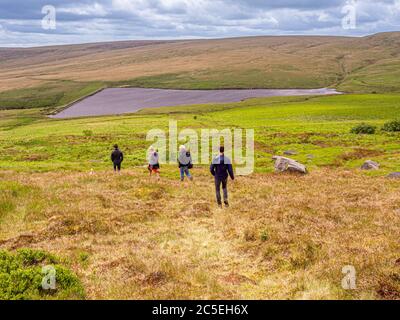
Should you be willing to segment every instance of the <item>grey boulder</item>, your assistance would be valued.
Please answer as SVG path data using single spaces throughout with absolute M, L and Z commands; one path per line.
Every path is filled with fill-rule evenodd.
M 296 172 L 304 174 L 308 173 L 307 172 L 306 166 L 292 159 L 280 156 L 275 156 L 272 158 L 275 162 L 275 170 L 279 172 Z
M 297 154 L 297 152 L 292 150 L 286 150 L 288 151 L 284 151 L 284 155 L 292 156 Z
M 364 170 L 378 170 L 380 166 L 380 164 L 371 160 L 367 160 L 362 166 L 361 169 Z
M 395 179 L 400 179 L 400 172 L 395 172 L 390 174 L 386 177 L 390 178 Z

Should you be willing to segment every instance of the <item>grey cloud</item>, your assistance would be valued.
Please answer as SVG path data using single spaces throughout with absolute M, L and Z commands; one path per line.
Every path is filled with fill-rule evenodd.
M 231 0 L 228 2 L 235 3 L 239 3 L 248 7 L 255 7 L 265 9 L 288 9 L 286 8 L 301 10 L 308 10 L 325 9 L 339 6 L 344 4 L 345 0 L 321 0 L 317 1 L 313 0 L 282 0 L 278 1 L 268 0 Z
M 1 0 L 0 9 L 0 46 L 10 46 L 14 45 L 25 46 L 112 40 L 139 39 L 201 38 L 271 34 L 320 34 L 359 35 L 399 29 L 400 7 L 400 0 L 357 0 L 357 30 L 342 30 L 341 23 L 343 16 L 342 9 L 346 1 L 342 0 L 283 0 L 279 1 L 261 0 L 204 0 L 200 1 L 188 0 L 86 0 L 78 1 L 56 0 Z M 57 30 L 45 30 L 41 29 L 42 7 L 49 4 L 54 5 L 57 10 Z

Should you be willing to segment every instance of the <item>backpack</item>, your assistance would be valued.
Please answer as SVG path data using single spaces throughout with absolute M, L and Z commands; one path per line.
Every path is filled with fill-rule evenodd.
M 190 161 L 188 165 L 188 169 L 192 169 L 193 167 L 193 165 L 191 161 Z M 191 157 L 191 156 L 190 152 L 187 152 L 186 155 L 187 157 Z
M 180 162 L 178 158 L 179 168 L 183 167 L 187 167 L 188 169 L 192 169 L 193 167 L 193 165 L 191 161 L 187 164 L 185 165 Z M 191 157 L 191 156 L 190 152 L 186 152 L 186 157 L 189 157 L 187 158 Z

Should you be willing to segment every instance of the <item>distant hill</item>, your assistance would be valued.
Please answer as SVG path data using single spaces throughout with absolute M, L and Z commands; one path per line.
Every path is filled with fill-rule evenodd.
M 400 92 L 400 32 L 378 34 L 361 38 L 325 36 L 275 36 L 204 40 L 162 41 L 131 41 L 31 48 L 0 48 L 0 108 L 56 107 L 71 102 L 100 88 L 110 86 L 129 86 L 194 89 L 237 88 L 308 88 L 333 87 L 346 92 Z

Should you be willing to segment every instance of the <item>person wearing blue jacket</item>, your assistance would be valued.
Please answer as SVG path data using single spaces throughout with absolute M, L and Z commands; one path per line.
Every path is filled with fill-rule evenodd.
M 235 180 L 232 163 L 230 159 L 224 155 L 224 147 L 220 147 L 220 155 L 214 158 L 210 166 L 210 172 L 214 177 L 215 181 L 216 195 L 218 206 L 222 208 L 222 202 L 220 189 L 222 184 L 224 202 L 225 206 L 229 208 L 228 195 L 227 184 L 229 175 L 232 180 Z

